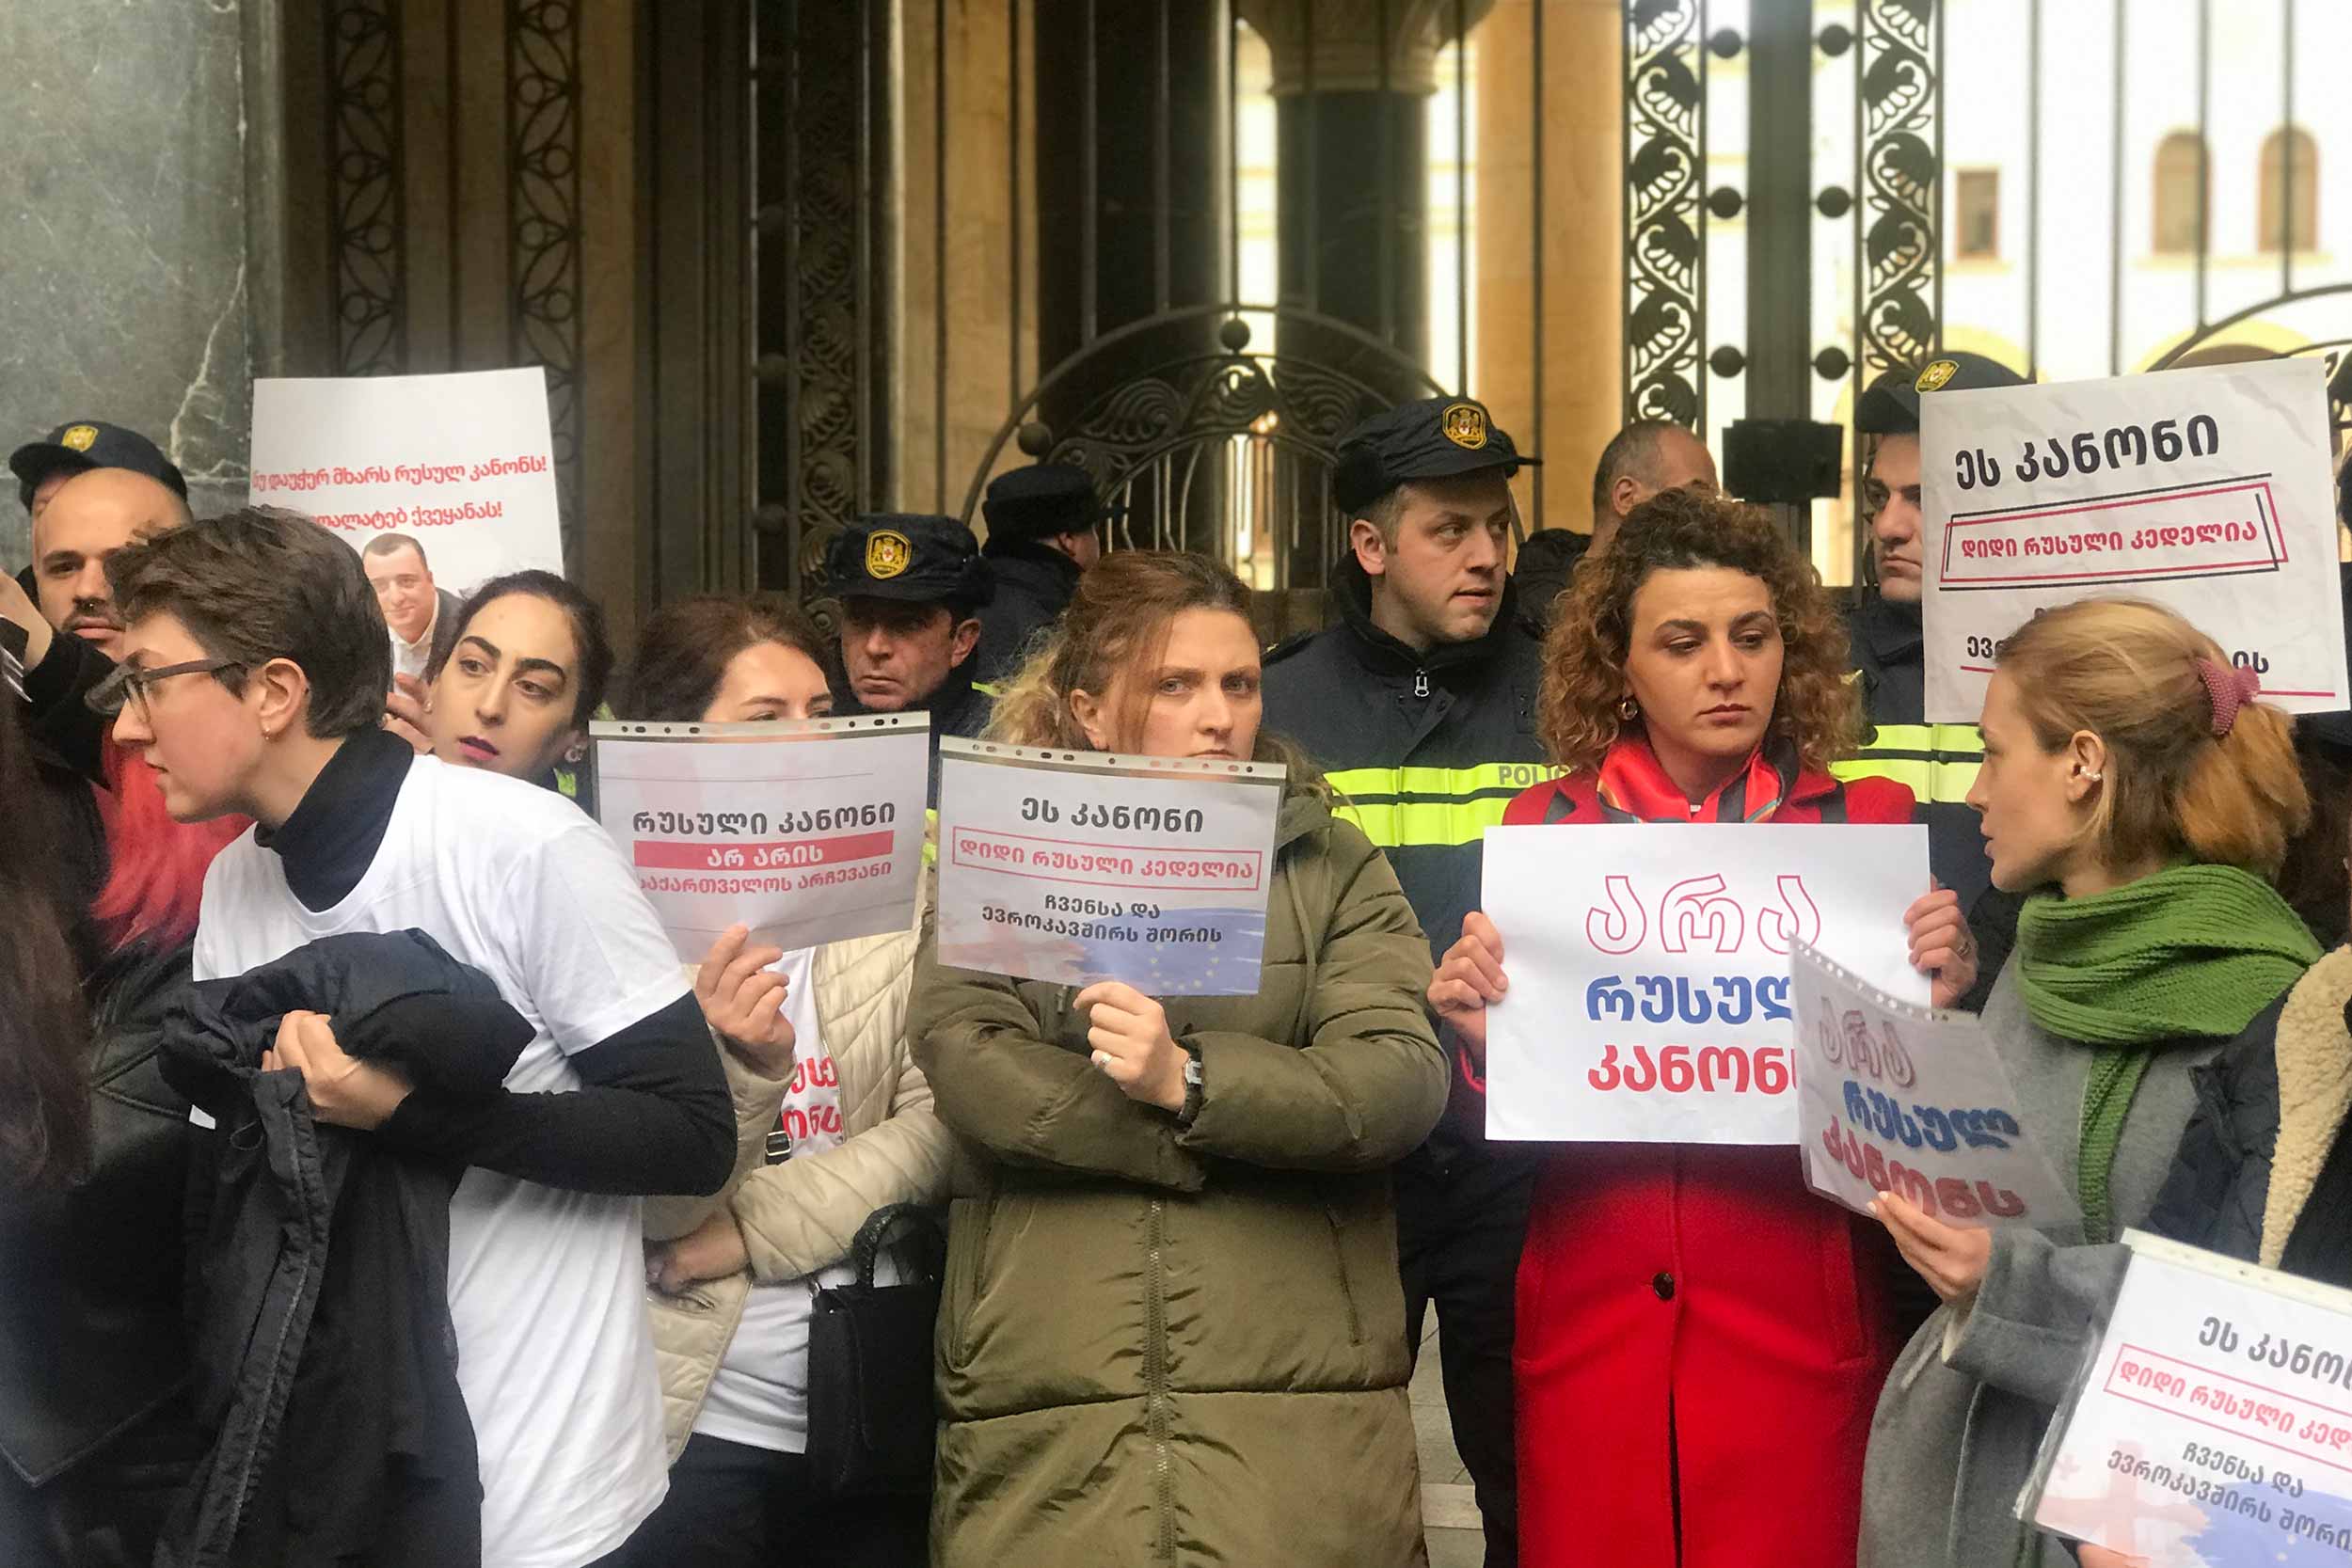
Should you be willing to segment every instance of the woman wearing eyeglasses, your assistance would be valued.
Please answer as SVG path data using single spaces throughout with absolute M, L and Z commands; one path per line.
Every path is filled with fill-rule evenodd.
M 381 727 L 391 655 L 380 610 L 353 550 L 310 519 L 255 508 L 135 544 L 108 562 L 127 626 L 116 739 L 151 759 L 175 817 L 249 814 L 258 829 L 222 852 L 207 880 L 195 953 L 198 979 L 240 975 L 331 935 L 422 930 L 453 958 L 488 975 L 532 1029 L 500 1093 L 469 1096 L 420 1088 L 344 1052 L 327 1017 L 289 1012 L 262 1069 L 300 1072 L 317 1121 L 371 1133 L 401 1154 L 465 1167 L 448 1212 L 448 1299 L 459 1386 L 478 1449 L 482 1560 L 516 1568 L 574 1568 L 619 1561 L 666 1488 L 658 1384 L 644 1307 L 640 1195 L 713 1192 L 729 1175 L 736 1145 L 728 1093 L 669 941 L 609 838 L 567 801 L 518 781 L 423 757 Z

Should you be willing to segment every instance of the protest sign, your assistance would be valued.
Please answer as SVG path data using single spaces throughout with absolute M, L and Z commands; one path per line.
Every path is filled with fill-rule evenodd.
M 1509 994 L 1488 1011 L 1486 1133 L 1498 1140 L 1790 1144 L 1797 1138 L 1789 955 L 1799 941 L 1832 948 L 1883 991 L 1926 1002 L 1929 983 L 1910 968 L 1902 913 L 1930 888 L 1926 829 L 1917 826 L 1648 825 L 1599 833 L 1533 825 L 1489 828 L 1485 838 L 1483 907 L 1502 939 Z
M 1255 994 L 1258 985 L 1273 868 L 1275 826 L 1286 782 L 1282 766 L 1037 750 L 949 738 L 941 743 L 938 957 L 943 965 L 1079 986 L 1118 979 L 1153 996 Z
M 526 369 L 430 375 L 256 380 L 253 394 L 250 501 L 309 514 L 358 548 L 389 531 L 418 541 L 439 587 L 462 595 L 491 577 L 524 568 L 564 569 L 544 371 Z
M 1980 1021 L 1973 1015 L 1924 1009 L 1886 996 L 1800 942 L 1791 953 L 1800 1132 L 1809 1184 L 1819 1193 L 1863 1213 L 1880 1191 L 1897 1191 L 1932 1217 L 1967 1227 L 2074 1225 L 2081 1218 L 2074 1193 L 2019 1125 L 2016 1092 Z
M 1931 721 L 1976 722 L 1995 657 L 2006 639 L 2038 611 L 2090 597 L 2140 597 L 2175 609 L 2262 678 L 2264 698 L 2294 712 L 2326 711 L 2349 706 L 2324 367 L 2317 359 L 2295 358 L 2068 384 L 1939 392 L 1921 400 L 1926 718 Z
M 718 724 L 594 723 L 597 812 L 605 829 L 621 847 L 683 959 L 699 963 L 721 932 L 738 923 L 751 927 L 753 941 L 793 949 L 910 927 L 918 889 L 926 825 L 929 716 L 920 713 L 783 722 Z
M 2069 1406 L 2053 1421 L 2019 1511 L 2045 1529 L 2132 1555 L 2151 1568 L 2231 1568 L 2340 1562 L 2352 1556 L 2352 1294 L 2134 1230 L 2123 1236 L 2133 1254 L 2113 1310 Z

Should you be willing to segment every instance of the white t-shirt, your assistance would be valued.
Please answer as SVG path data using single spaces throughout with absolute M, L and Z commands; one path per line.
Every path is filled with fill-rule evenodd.
M 485 973 L 534 1030 L 504 1084 L 518 1092 L 570 1091 L 582 1083 L 568 1058 L 687 994 L 673 947 L 610 838 L 570 802 L 527 783 L 420 757 L 410 765 L 378 853 L 357 887 L 336 906 L 313 913 L 289 891 L 279 858 L 245 834 L 215 858 L 206 880 L 193 961 L 198 979 L 238 975 L 321 937 L 345 932 L 426 931 L 454 958 Z M 640 1200 L 561 1191 L 475 1168 L 467 1170 L 450 1206 L 449 1300 L 459 1351 L 458 1380 L 475 1432 L 484 1491 L 484 1568 L 579 1568 L 619 1547 L 665 1496 L 667 1478 L 658 1379 L 644 1304 Z
M 396 673 L 406 674 L 419 679 L 424 678 L 429 662 L 437 631 L 440 602 L 436 593 L 434 614 L 414 643 L 405 642 L 396 631 L 388 631 Z

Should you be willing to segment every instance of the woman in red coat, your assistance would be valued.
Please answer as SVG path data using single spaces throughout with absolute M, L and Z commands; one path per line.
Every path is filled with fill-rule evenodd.
M 1900 1343 L 1890 1291 L 1898 1265 L 1882 1231 L 1807 1190 L 1796 1148 L 1581 1143 L 1557 1147 L 1539 1179 L 1518 1280 L 1516 1370 L 1521 1557 L 1524 1568 L 1754 1568 L 1853 1562 L 1863 1451 L 1879 1386 Z M 1506 811 L 1506 823 L 1908 822 L 1915 803 L 1906 788 L 1880 780 L 1837 784 L 1826 765 L 1851 748 L 1859 723 L 1841 627 L 1809 564 L 1761 512 L 1708 494 L 1668 490 L 1629 516 L 1610 551 L 1581 567 L 1547 642 L 1541 728 L 1567 776 L 1522 793 Z M 1474 912 L 1431 985 L 1432 1005 L 1482 1060 L 1487 1005 L 1504 994 L 1503 934 Z M 1914 963 L 1936 974 L 1935 1000 L 1948 1006 L 1974 978 L 1974 949 L 1953 894 L 1930 893 L 1906 911 Z

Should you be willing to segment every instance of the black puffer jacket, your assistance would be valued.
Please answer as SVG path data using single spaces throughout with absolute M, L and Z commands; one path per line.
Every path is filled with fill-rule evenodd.
M 259 1070 L 285 1013 L 301 1008 L 331 1015 L 338 1043 L 351 1055 L 394 1067 L 418 1089 L 495 1094 L 533 1031 L 488 980 L 417 931 L 322 938 L 245 975 L 190 986 L 165 1028 L 166 1075 L 218 1123 L 206 1144 L 212 1190 L 197 1275 L 196 1409 L 218 1436 L 157 1554 L 158 1568 L 219 1568 L 259 1562 L 293 1568 L 469 1568 L 480 1561 L 481 1493 L 472 1431 L 455 1377 L 455 1339 L 447 1307 L 448 1204 L 462 1169 L 399 1156 L 383 1139 L 317 1122 L 298 1072 Z
M 993 537 L 982 549 L 993 574 L 994 595 L 979 612 L 983 630 L 971 659 L 977 682 L 993 686 L 1013 676 L 1037 639 L 1056 623 L 1075 593 L 1082 572 L 1076 562 L 1049 545 L 1029 541 L 999 541 Z

